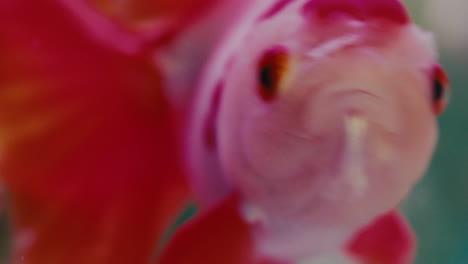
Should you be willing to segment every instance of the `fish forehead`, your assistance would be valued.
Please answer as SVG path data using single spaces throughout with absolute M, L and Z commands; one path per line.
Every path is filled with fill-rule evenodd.
M 410 20 L 406 10 L 399 0 L 299 0 L 295 1 L 280 1 L 279 4 L 285 3 L 280 10 L 263 19 L 259 20 L 247 36 L 247 41 L 253 45 L 248 48 L 241 49 L 240 54 L 246 54 L 256 50 L 255 43 L 262 44 L 273 44 L 278 41 L 291 46 L 292 49 L 302 48 L 311 49 L 321 47 L 315 52 L 311 52 L 312 56 L 319 56 L 323 53 L 329 53 L 351 45 L 398 47 L 394 43 L 396 39 L 413 42 L 412 44 L 428 46 L 433 50 L 431 40 L 429 34 L 421 34 Z M 422 49 L 427 51 L 427 46 Z M 264 49 L 269 47 L 260 47 Z

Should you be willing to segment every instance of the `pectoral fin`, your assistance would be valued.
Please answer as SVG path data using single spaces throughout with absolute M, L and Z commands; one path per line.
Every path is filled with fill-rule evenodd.
M 347 246 L 348 253 L 357 259 L 357 263 L 370 264 L 407 264 L 412 263 L 415 247 L 415 240 L 413 232 L 401 213 L 396 210 L 392 210 L 386 214 L 379 217 L 370 224 L 357 232 Z
M 244 221 L 239 213 L 238 206 L 239 199 L 236 194 L 233 194 L 215 206 L 188 222 L 178 230 L 163 253 L 158 264 L 217 264 L 221 263 L 226 264 L 252 264 L 252 243 L 248 224 Z

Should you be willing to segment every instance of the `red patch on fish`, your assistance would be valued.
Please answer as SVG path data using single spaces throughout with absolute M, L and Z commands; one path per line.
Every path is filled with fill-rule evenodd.
M 284 9 L 289 4 L 293 2 L 293 0 L 280 0 L 268 10 L 265 14 L 261 16 L 261 19 L 267 19 L 272 17 Z
M 410 20 L 408 13 L 402 4 L 399 0 L 311 0 L 304 5 L 303 10 L 304 14 L 307 16 L 314 14 L 321 19 L 327 19 L 341 13 L 363 21 L 374 20 L 384 20 L 399 24 L 407 24 Z

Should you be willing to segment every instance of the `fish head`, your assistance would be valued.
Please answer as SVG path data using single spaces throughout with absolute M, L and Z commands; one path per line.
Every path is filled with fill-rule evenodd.
M 335 248 L 356 230 L 399 204 L 425 172 L 434 151 L 437 135 L 436 116 L 445 105 L 444 96 L 447 92 L 447 79 L 437 62 L 432 36 L 412 24 L 398 1 L 382 1 L 394 9 L 396 14 L 382 11 L 387 9 L 366 1 L 323 1 L 313 0 L 294 3 L 275 16 L 259 23 L 246 38 L 243 45 L 234 56 L 227 75 L 220 106 L 219 132 L 221 164 L 229 180 L 243 195 L 245 218 L 255 226 L 265 252 L 271 254 L 297 256 Z M 368 10 L 362 7 L 363 3 L 367 4 Z

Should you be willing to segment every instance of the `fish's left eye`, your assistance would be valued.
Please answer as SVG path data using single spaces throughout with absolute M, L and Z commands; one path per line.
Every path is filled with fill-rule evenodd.
M 449 92 L 449 81 L 448 77 L 440 65 L 436 65 L 433 70 L 432 75 L 433 82 L 432 85 L 432 100 L 434 112 L 437 115 L 443 112 L 447 104 Z
M 286 71 L 288 67 L 288 61 L 289 57 L 288 52 L 286 48 L 282 46 L 275 46 L 264 53 L 260 60 L 258 64 L 258 90 L 259 94 L 264 101 L 269 101 L 273 100 L 276 96 L 280 87 L 283 76 Z

